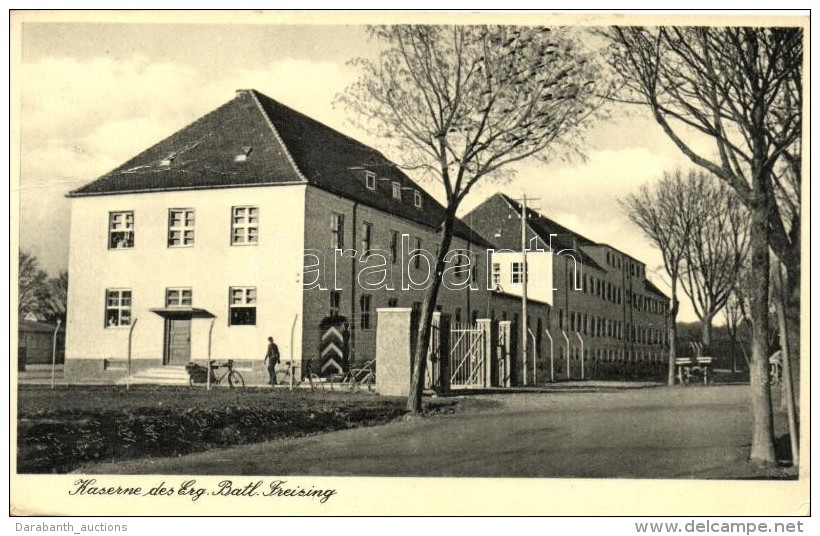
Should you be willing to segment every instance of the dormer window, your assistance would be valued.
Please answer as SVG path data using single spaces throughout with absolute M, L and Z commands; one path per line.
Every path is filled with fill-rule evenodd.
M 371 190 L 375 190 L 376 188 L 376 177 L 375 173 L 371 172 L 366 172 L 365 175 L 366 183 L 366 187 Z
M 422 198 L 420 193 L 418 190 L 414 191 L 414 203 L 417 208 L 421 208 L 422 206 Z
M 234 161 L 238 163 L 246 162 L 249 156 L 253 149 L 253 148 L 249 146 L 241 147 L 241 152 L 235 156 Z
M 399 201 L 401 201 L 402 197 L 401 196 L 401 184 L 398 182 L 393 182 L 392 185 L 392 194 L 393 198 Z

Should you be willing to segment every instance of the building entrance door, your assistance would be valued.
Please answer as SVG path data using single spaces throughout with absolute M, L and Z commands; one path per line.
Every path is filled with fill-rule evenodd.
M 191 335 L 191 318 L 182 319 L 178 318 L 173 319 L 166 319 L 165 326 L 165 357 L 164 362 L 168 365 L 185 365 L 190 361 L 191 353 L 190 337 Z

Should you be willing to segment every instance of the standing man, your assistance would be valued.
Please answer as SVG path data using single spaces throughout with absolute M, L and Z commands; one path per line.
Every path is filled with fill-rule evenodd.
M 273 338 L 269 336 L 268 339 L 268 345 L 266 354 L 262 363 L 268 361 L 269 383 L 272 387 L 277 384 L 275 367 L 280 361 L 280 356 L 278 347 L 274 342 Z

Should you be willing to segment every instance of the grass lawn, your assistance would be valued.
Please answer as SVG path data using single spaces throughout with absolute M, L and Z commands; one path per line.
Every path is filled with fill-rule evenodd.
M 19 473 L 69 472 L 85 462 L 110 461 L 158 456 L 176 456 L 213 449 L 285 437 L 292 437 L 388 422 L 405 414 L 403 397 L 383 397 L 369 393 L 311 392 L 305 389 L 296 390 L 261 388 L 230 389 L 219 386 L 209 391 L 199 386 L 133 386 L 127 391 L 124 386 L 60 386 L 53 390 L 46 386 L 22 385 L 18 389 L 18 439 L 17 464 Z M 452 399 L 433 400 L 429 410 L 433 412 L 452 411 L 458 402 Z

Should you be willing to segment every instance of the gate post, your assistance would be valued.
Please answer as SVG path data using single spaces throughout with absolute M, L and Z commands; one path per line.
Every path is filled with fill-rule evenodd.
M 410 308 L 377 308 L 378 318 L 376 340 L 376 391 L 380 394 L 386 396 L 408 396 L 413 358 L 412 347 L 413 329 Z
M 450 316 L 437 311 L 433 313 L 431 335 L 428 353 L 428 367 L 430 384 L 425 386 L 440 392 L 448 392 L 450 387 Z
M 511 321 L 499 321 L 499 353 L 498 357 L 499 365 L 499 371 L 501 375 L 499 379 L 499 385 L 505 387 L 512 387 L 511 349 L 513 333 Z
M 498 385 L 497 373 L 494 373 L 497 366 L 497 358 L 495 350 L 497 343 L 498 333 L 496 323 L 489 319 L 484 318 L 476 320 L 476 326 L 481 332 L 482 340 L 481 344 L 482 380 L 482 386 L 486 388 Z

